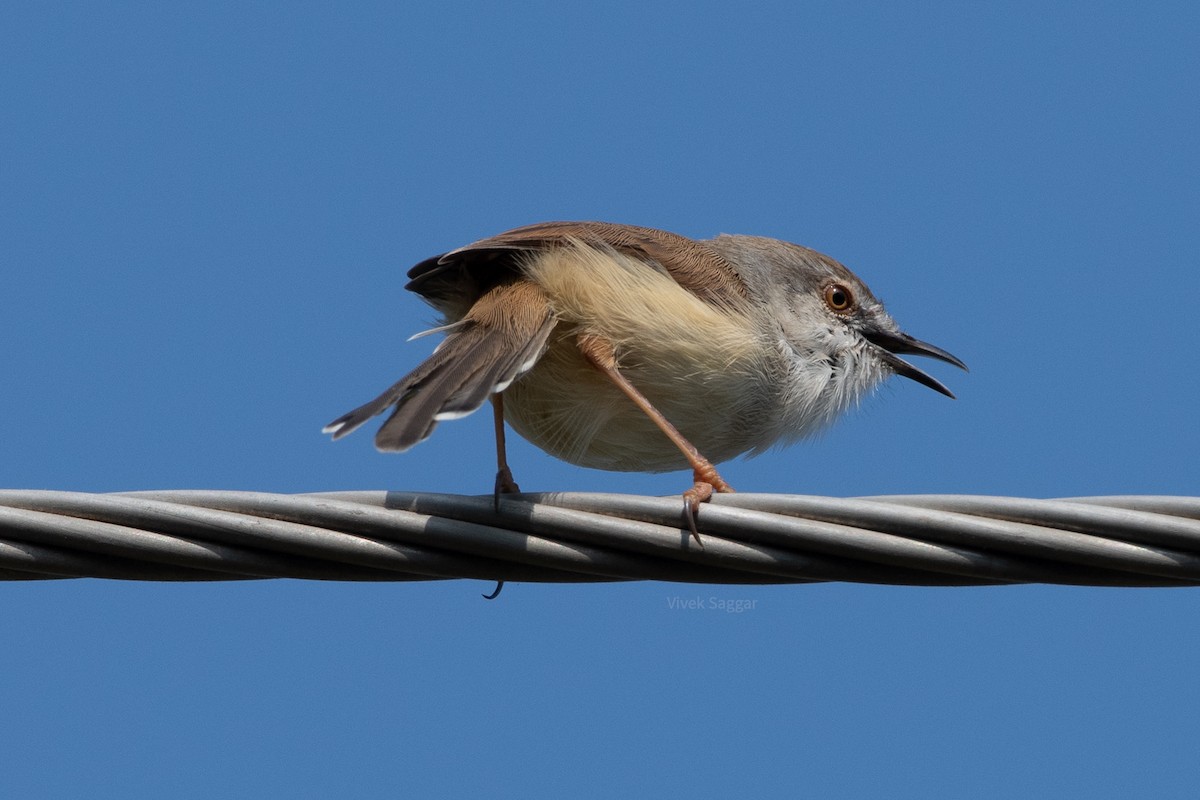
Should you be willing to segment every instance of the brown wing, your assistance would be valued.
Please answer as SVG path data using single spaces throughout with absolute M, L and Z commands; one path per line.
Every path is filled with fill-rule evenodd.
M 711 305 L 724 307 L 744 301 L 748 297 L 745 284 L 730 263 L 703 243 L 662 230 L 604 222 L 545 222 L 511 230 L 421 262 L 410 270 L 408 289 L 420 294 L 453 319 L 461 317 L 476 297 L 496 282 L 519 272 L 518 254 L 577 241 L 609 248 L 647 263 L 649 268 L 662 269 L 684 288 Z

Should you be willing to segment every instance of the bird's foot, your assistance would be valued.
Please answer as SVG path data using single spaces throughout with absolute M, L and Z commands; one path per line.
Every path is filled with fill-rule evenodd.
M 498 512 L 500 504 L 500 496 L 503 494 L 513 494 L 520 493 L 520 487 L 515 481 L 510 470 L 507 466 L 503 466 L 498 471 L 496 475 L 494 487 L 494 510 Z
M 694 469 L 694 486 L 683 493 L 684 507 L 684 516 L 688 529 L 698 545 L 703 547 L 696 525 L 696 517 L 701 504 L 710 500 L 714 492 L 729 493 L 735 493 L 734 489 L 722 479 L 710 462 L 705 460 Z
M 500 498 L 502 494 L 515 494 L 520 492 L 520 487 L 515 481 L 510 470 L 507 466 L 503 466 L 497 472 L 495 479 L 493 501 L 495 511 L 500 512 Z M 503 588 L 505 581 L 498 579 L 496 587 L 492 593 L 483 595 L 484 599 L 491 600 L 496 599 Z

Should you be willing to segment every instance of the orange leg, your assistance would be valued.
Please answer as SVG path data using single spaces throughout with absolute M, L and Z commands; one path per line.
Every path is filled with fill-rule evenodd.
M 497 472 L 494 487 L 494 510 L 499 512 L 501 494 L 510 493 L 520 493 L 520 488 L 514 480 L 506 458 L 506 445 L 502 394 L 497 393 L 490 396 L 494 413 L 495 436 L 497 453 Z M 483 595 L 484 599 L 492 600 L 498 596 L 504 585 L 504 580 L 498 580 L 495 590 L 489 595 Z
M 496 509 L 499 509 L 499 498 L 502 493 L 519 493 L 520 489 L 514 480 L 506 458 L 506 446 L 504 422 L 503 401 L 501 394 L 493 394 L 491 398 L 494 414 L 495 435 L 497 455 L 497 470 L 494 493 Z
M 611 342 L 592 334 L 582 334 L 577 340 L 578 347 L 587 360 L 607 377 L 641 409 L 684 455 L 693 470 L 694 486 L 683 493 L 685 518 L 689 529 L 698 544 L 703 546 L 697 530 L 695 518 L 700 504 L 709 500 L 714 492 L 732 493 L 734 489 L 722 479 L 711 462 L 706 459 L 619 371 Z

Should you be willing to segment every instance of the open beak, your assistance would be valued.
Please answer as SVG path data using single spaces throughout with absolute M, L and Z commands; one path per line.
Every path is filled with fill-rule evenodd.
M 895 373 L 913 380 L 954 399 L 953 393 L 939 381 L 901 358 L 896 354 L 910 354 L 930 357 L 949 363 L 966 371 L 967 367 L 962 361 L 945 350 L 921 341 L 901 332 L 875 329 L 862 331 L 865 338 L 879 349 L 879 354 L 883 361 L 891 367 Z

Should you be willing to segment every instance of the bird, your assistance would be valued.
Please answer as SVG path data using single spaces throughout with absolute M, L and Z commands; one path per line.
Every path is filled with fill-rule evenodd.
M 568 463 L 605 470 L 651 472 L 692 469 L 692 485 L 683 492 L 683 521 L 700 546 L 696 512 L 716 492 L 733 492 L 714 465 L 742 455 L 755 455 L 821 431 L 892 375 L 903 376 L 953 399 L 950 389 L 900 356 L 927 356 L 967 370 L 965 363 L 947 351 L 904 333 L 863 281 L 842 264 L 814 250 L 770 237 L 722 234 L 702 241 L 658 229 L 614 223 L 561 221 L 519 227 L 421 261 L 409 270 L 407 286 L 441 314 L 440 326 L 412 337 L 441 332 L 445 337 L 427 359 L 377 397 L 331 422 L 323 430 L 337 440 L 390 409 L 374 440 L 379 451 L 405 451 L 429 437 L 438 422 L 460 418 L 492 401 L 497 457 L 494 497 L 519 491 L 506 458 L 504 422 L 535 446 Z

